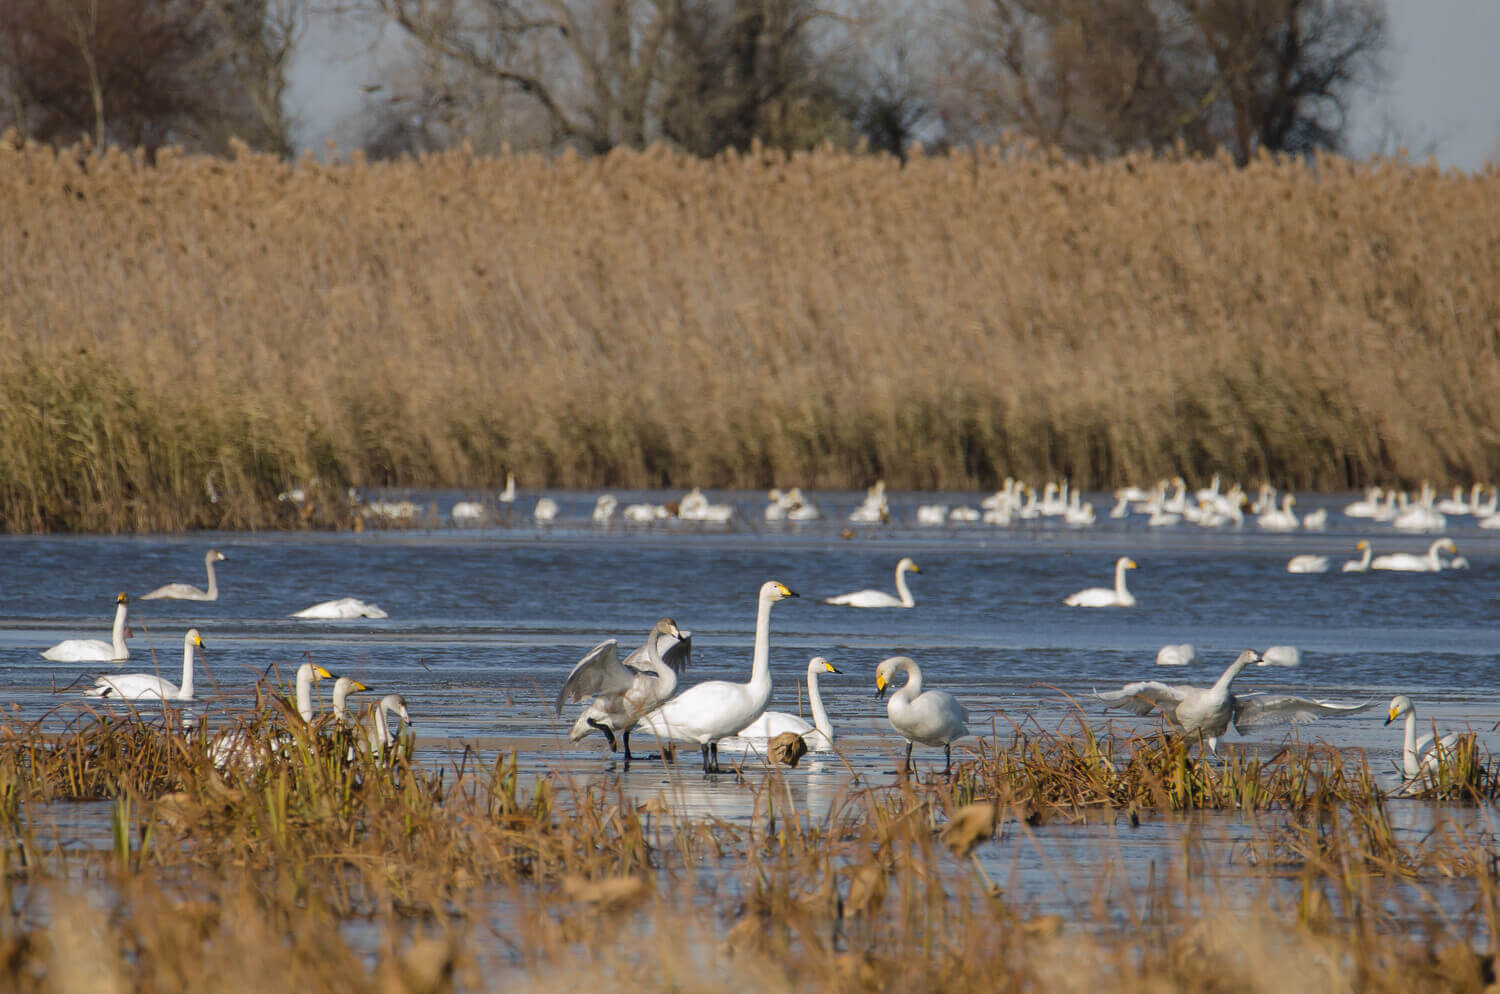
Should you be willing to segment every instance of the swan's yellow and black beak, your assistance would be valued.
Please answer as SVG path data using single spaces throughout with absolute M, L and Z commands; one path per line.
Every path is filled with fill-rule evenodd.
M 128 604 L 128 594 L 125 592 L 120 592 L 117 597 L 117 603 L 124 604 Z
M 1137 563 L 1132 559 L 1128 559 L 1125 565 L 1127 569 L 1134 569 L 1139 568 Z
M 351 684 L 351 690 L 356 691 L 364 691 L 368 690 L 368 687 L 359 681 L 353 681 Z
M 801 596 L 798 593 L 792 590 L 784 584 L 778 583 L 777 588 L 783 598 L 792 598 Z
M 195 635 L 193 640 L 195 645 L 199 648 L 205 648 L 201 635 Z
M 315 664 L 313 668 L 314 681 L 324 678 L 332 678 L 333 674 L 321 666 Z
M 1390 710 L 1387 718 L 1384 724 L 1388 726 L 1390 724 L 1396 719 L 1398 713 L 1398 709 L 1393 707 Z
M 824 663 L 825 671 L 828 672 L 838 674 L 843 672 L 831 663 L 825 660 Z
M 876 695 L 877 699 L 883 699 L 884 694 L 889 684 L 883 673 L 877 673 L 876 678 L 877 693 Z

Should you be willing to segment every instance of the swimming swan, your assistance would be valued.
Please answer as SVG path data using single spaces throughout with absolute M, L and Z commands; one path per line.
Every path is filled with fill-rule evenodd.
M 1436 777 L 1443 763 L 1451 761 L 1448 754 L 1457 744 L 1459 737 L 1458 733 L 1449 733 L 1436 740 L 1432 734 L 1425 735 L 1420 740 L 1415 736 L 1416 716 L 1414 706 L 1406 695 L 1397 695 L 1391 701 L 1386 722 L 1387 726 L 1401 716 L 1406 716 L 1402 761 L 1403 779 L 1413 781 L 1423 776 Z
M 261 755 L 255 748 L 255 743 L 248 729 L 241 727 L 223 730 L 214 736 L 208 748 L 210 758 L 216 768 L 222 770 L 232 765 L 254 770 L 260 765 Z M 297 670 L 295 685 L 295 706 L 299 717 L 304 724 L 311 725 L 314 715 L 312 696 L 312 685 L 322 679 L 332 678 L 332 674 L 324 668 L 309 661 L 301 664 Z M 295 742 L 294 737 L 284 729 L 272 733 L 267 739 L 267 746 L 273 754 Z
M 180 687 L 157 675 L 151 674 L 129 674 L 99 677 L 84 693 L 90 697 L 113 700 L 169 700 L 190 701 L 194 700 L 194 649 L 202 649 L 204 645 L 198 629 L 190 629 L 185 633 L 182 676 Z
M 186 583 L 171 583 L 158 588 L 142 596 L 141 599 L 171 599 L 201 601 L 216 601 L 219 596 L 215 567 L 216 562 L 227 561 L 227 557 L 215 549 L 209 549 L 205 556 L 205 565 L 207 573 L 207 589 L 203 590 Z
M 1156 658 L 1156 664 L 1166 666 L 1178 666 L 1187 665 L 1195 660 L 1195 647 L 1191 644 L 1184 643 L 1182 644 L 1169 644 L 1162 647 L 1158 652 Z
M 1327 715 L 1357 713 L 1371 708 L 1373 702 L 1357 705 L 1338 705 L 1291 696 L 1235 695 L 1230 690 L 1231 683 L 1247 665 L 1259 662 L 1260 656 L 1253 650 L 1244 650 L 1211 688 L 1207 689 L 1183 685 L 1171 686 L 1155 681 L 1129 683 L 1119 691 L 1095 692 L 1095 696 L 1109 707 L 1118 708 L 1143 716 L 1159 709 L 1169 723 L 1188 735 L 1201 734 L 1212 753 L 1216 751 L 1217 742 L 1232 722 L 1241 734 L 1277 722 L 1306 723 Z
M 1330 566 L 1329 557 L 1320 555 L 1303 554 L 1292 557 L 1288 562 L 1286 568 L 1287 572 L 1293 574 L 1319 574 L 1327 572 Z
M 389 617 L 387 612 L 375 605 L 350 597 L 317 603 L 290 616 L 299 619 L 334 620 L 343 620 L 363 618 L 384 619 Z
M 769 662 L 769 624 L 772 604 L 799 595 L 778 581 L 767 581 L 760 589 L 750 682 L 710 681 L 698 684 L 681 693 L 641 720 L 640 726 L 663 740 L 697 743 L 702 748 L 704 773 L 718 772 L 717 743 L 749 725 L 763 713 L 769 700 L 772 685 Z
M 920 574 L 920 569 L 910 557 L 904 557 L 897 563 L 895 571 L 895 584 L 899 597 L 893 596 L 883 591 L 872 589 L 866 589 L 825 599 L 826 604 L 864 608 L 910 608 L 915 606 L 915 602 L 907 586 L 904 574 L 908 571 Z
M 1456 555 L 1458 550 L 1451 538 L 1445 537 L 1433 542 L 1425 556 L 1406 553 L 1389 554 L 1376 557 L 1370 562 L 1370 569 L 1375 570 L 1410 572 L 1439 572 L 1445 567 L 1438 554 L 1441 550 Z
M 42 652 L 42 657 L 48 660 L 70 662 L 95 661 L 121 661 L 129 659 L 130 653 L 125 640 L 131 636 L 128 626 L 128 595 L 122 591 L 117 597 L 117 605 L 110 642 L 88 639 L 67 639 Z
M 1342 565 L 1341 571 L 1345 573 L 1359 573 L 1368 572 L 1371 566 L 1372 558 L 1372 546 L 1368 540 L 1360 540 L 1356 545 L 1356 551 L 1363 551 L 1362 559 L 1347 561 Z
M 594 730 L 604 733 L 611 751 L 616 748 L 616 733 L 621 733 L 626 763 L 633 760 L 629 744 L 630 733 L 643 716 L 655 710 L 675 692 L 679 675 L 691 662 L 691 631 L 681 630 L 673 619 L 664 616 L 656 622 L 643 644 L 632 652 L 622 664 L 617 657 L 618 641 L 611 639 L 597 645 L 573 667 L 557 695 L 555 710 L 560 717 L 565 701 L 593 700 L 578 718 L 569 734 L 569 742 L 578 742 Z
M 1089 588 L 1070 595 L 1064 602 L 1066 606 L 1099 607 L 1124 607 L 1135 606 L 1136 600 L 1126 589 L 1125 570 L 1139 568 L 1131 557 L 1120 557 L 1116 563 L 1114 588 Z
M 892 727 L 907 740 L 904 771 L 914 770 L 911 757 L 914 742 L 932 746 L 943 746 L 945 753 L 944 776 L 951 772 L 951 743 L 969 734 L 967 727 L 968 711 L 952 694 L 941 690 L 922 691 L 922 676 L 919 667 L 910 657 L 898 656 L 885 659 L 878 665 L 876 673 L 877 699 L 884 696 L 897 670 L 905 670 L 909 677 L 904 685 L 893 693 L 887 704 L 888 718 Z
M 823 656 L 816 656 L 809 660 L 807 671 L 808 698 L 814 721 L 810 724 L 800 717 L 786 712 L 767 711 L 737 734 L 736 739 L 749 740 L 744 746 L 755 745 L 764 754 L 767 742 L 788 731 L 803 737 L 810 751 L 827 751 L 832 748 L 833 730 L 821 698 L 819 680 L 821 673 L 842 673 Z

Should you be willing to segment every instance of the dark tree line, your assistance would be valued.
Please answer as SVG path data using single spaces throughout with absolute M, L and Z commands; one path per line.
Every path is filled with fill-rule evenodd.
M 392 156 L 470 142 L 476 147 L 574 148 L 592 154 L 662 142 L 700 156 L 759 144 L 792 150 L 827 143 L 901 154 L 915 141 L 955 144 L 993 140 L 1008 132 L 1028 135 L 1072 154 L 1106 156 L 1144 149 L 1229 150 L 1242 163 L 1261 149 L 1294 153 L 1343 146 L 1350 102 L 1379 79 L 1387 25 L 1382 0 L 959 0 L 920 20 L 802 0 L 346 0 L 345 16 L 373 18 L 405 39 L 414 59 L 401 77 L 372 82 L 361 142 L 372 156 Z M 283 155 L 294 149 L 284 100 L 287 65 L 308 15 L 307 0 L 9 0 L 0 6 L 0 126 L 32 140 L 223 151 L 232 136 Z

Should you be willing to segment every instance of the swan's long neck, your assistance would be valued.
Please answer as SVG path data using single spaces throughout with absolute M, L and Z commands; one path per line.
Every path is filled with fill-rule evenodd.
M 128 608 L 123 602 L 118 605 L 112 628 L 112 642 L 113 658 L 117 660 L 128 659 L 129 655 L 126 639 Z
M 1368 543 L 1366 543 L 1363 553 L 1362 559 L 1360 560 L 1362 568 L 1368 569 L 1371 563 L 1372 557 L 1372 546 Z
M 753 693 L 769 697 L 771 682 L 769 667 L 769 629 L 772 601 L 769 597 L 762 595 L 759 601 L 750 680 L 748 686 Z
M 814 728 L 825 737 L 827 741 L 831 743 L 833 739 L 833 730 L 828 716 L 821 699 L 819 683 L 819 671 L 822 667 L 810 665 L 808 671 L 808 689 L 809 701 L 813 716 Z
M 336 685 L 333 696 L 332 709 L 336 722 L 340 724 L 347 724 L 348 720 L 347 695 L 347 687 Z
M 1428 550 L 1427 559 L 1430 567 L 1435 571 L 1440 569 L 1442 564 L 1439 558 L 1439 550 L 1445 547 L 1443 539 L 1433 543 Z
M 1128 593 L 1126 585 L 1126 563 L 1121 562 L 1116 565 L 1115 589 L 1116 594 L 1123 598 Z
M 312 685 L 312 674 L 310 668 L 305 667 L 298 670 L 296 689 L 296 702 L 298 712 L 304 722 L 311 723 L 313 716 L 313 709 L 311 693 Z
M 386 709 L 383 702 L 375 708 L 372 717 L 372 738 L 376 747 L 382 749 L 387 748 L 393 744 L 393 740 L 386 717 Z
M 179 700 L 192 700 L 194 693 L 194 639 L 192 634 L 185 636 L 184 645 L 184 653 L 182 677 L 178 696 Z
M 907 567 L 903 564 L 899 564 L 896 570 L 895 577 L 895 585 L 902 605 L 906 607 L 913 607 L 915 602 L 913 597 L 908 588 L 905 578 Z
M 218 590 L 216 572 L 212 552 L 206 557 L 205 562 L 207 573 L 207 587 L 206 591 L 207 599 L 212 600 L 217 600 L 219 592 Z
M 1255 657 L 1251 655 L 1236 659 L 1224 672 L 1212 688 L 1213 693 L 1217 696 L 1227 695 L 1232 682 L 1238 675 Z
M 908 679 L 904 686 L 893 696 L 893 700 L 899 698 L 904 705 L 909 705 L 919 696 L 922 690 L 922 676 L 919 668 L 912 662 L 908 660 L 902 662 L 899 667 L 908 673 Z
M 655 674 L 652 691 L 659 700 L 664 700 L 673 694 L 677 686 L 678 674 L 665 661 L 660 646 L 661 641 L 670 636 L 666 633 L 652 633 L 647 654 L 649 667 Z
M 1420 771 L 1418 760 L 1416 742 L 1416 717 L 1414 708 L 1407 711 L 1404 732 L 1403 757 L 1403 771 L 1409 779 L 1417 776 Z

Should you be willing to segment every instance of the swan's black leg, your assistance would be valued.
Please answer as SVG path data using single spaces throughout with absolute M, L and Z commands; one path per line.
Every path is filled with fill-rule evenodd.
M 710 744 L 712 773 L 721 773 L 717 748 L 717 741 Z
M 608 726 L 590 717 L 587 722 L 590 726 L 598 730 L 604 734 L 608 742 L 609 750 L 612 752 L 616 750 L 616 738 L 612 729 Z
M 624 753 L 624 761 L 627 768 L 634 758 L 632 755 L 629 743 L 630 730 L 627 730 L 622 733 L 621 739 Z
M 912 757 L 913 743 L 909 740 L 906 748 L 905 761 L 903 768 L 903 772 L 908 773 L 914 772 L 914 767 L 912 761 Z
M 945 744 L 945 767 L 942 774 L 946 777 L 951 774 L 951 744 Z
M 710 747 L 707 743 L 702 746 L 703 770 L 704 774 L 707 775 L 711 772 L 709 764 Z

